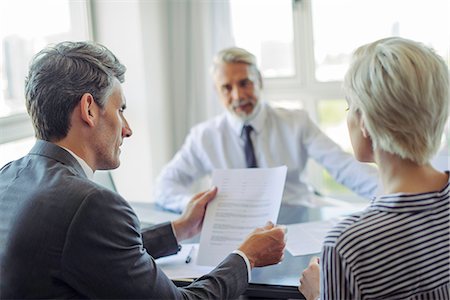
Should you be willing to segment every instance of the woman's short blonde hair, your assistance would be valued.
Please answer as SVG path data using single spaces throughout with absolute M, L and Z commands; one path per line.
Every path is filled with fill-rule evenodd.
M 390 37 L 362 46 L 355 51 L 352 62 L 344 80 L 344 89 L 351 109 L 358 110 L 361 114 L 367 130 L 371 137 L 374 149 L 379 148 L 383 150 L 420 164 L 426 164 L 438 150 L 443 132 L 449 113 L 449 70 L 444 60 L 431 49 L 420 43 L 399 37 Z

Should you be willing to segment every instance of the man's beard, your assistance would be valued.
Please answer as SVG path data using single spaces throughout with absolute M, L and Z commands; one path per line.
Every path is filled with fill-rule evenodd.
M 249 104 L 253 104 L 252 100 L 235 100 L 237 101 L 233 101 L 233 102 L 228 108 L 232 115 L 245 123 L 250 121 L 254 119 L 258 113 L 261 107 L 259 99 L 255 104 L 254 103 L 253 109 L 248 115 L 246 112 L 242 111 L 238 113 L 236 110 L 239 106 L 243 106 Z

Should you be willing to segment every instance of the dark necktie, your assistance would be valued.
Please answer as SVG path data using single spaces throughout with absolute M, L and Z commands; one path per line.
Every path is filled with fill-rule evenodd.
M 257 168 L 256 158 L 255 157 L 253 145 L 250 137 L 250 133 L 253 131 L 253 127 L 250 125 L 244 125 L 243 127 L 242 134 L 244 141 L 244 147 L 246 162 L 247 168 Z

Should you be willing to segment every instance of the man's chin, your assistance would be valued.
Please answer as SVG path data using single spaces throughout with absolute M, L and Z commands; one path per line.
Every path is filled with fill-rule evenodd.
M 244 122 L 248 121 L 250 119 L 250 115 L 245 113 L 241 113 L 233 112 L 233 115 L 238 119 Z
M 248 112 L 241 110 L 238 111 L 234 110 L 233 112 L 234 116 L 241 120 L 241 121 L 246 122 L 251 120 L 256 116 L 255 109 L 252 109 L 252 110 Z
M 117 160 L 117 161 L 106 164 L 105 165 L 98 168 L 97 170 L 112 170 L 117 169 L 120 165 L 120 160 Z
M 255 105 L 249 104 L 248 104 L 242 107 L 248 108 L 246 110 L 242 109 L 240 109 L 240 107 L 235 108 L 231 110 L 232 114 L 238 119 L 244 122 L 246 122 L 250 121 L 255 118 L 258 113 L 260 109 L 261 105 L 260 106 L 258 101 Z

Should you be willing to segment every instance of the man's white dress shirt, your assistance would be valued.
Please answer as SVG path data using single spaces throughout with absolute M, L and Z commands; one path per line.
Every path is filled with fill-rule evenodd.
M 74 157 L 81 166 L 86 175 L 89 180 L 93 180 L 94 172 L 86 162 L 81 158 L 74 153 L 74 152 L 67 148 L 60 146 L 68 152 Z
M 254 129 L 251 135 L 258 167 L 264 168 L 284 165 L 288 167 L 286 182 L 283 198 L 283 203 L 291 203 L 311 205 L 310 189 L 304 180 L 304 171 L 309 158 L 313 159 L 327 169 L 336 181 L 346 186 L 363 197 L 370 198 L 374 196 L 378 185 L 378 175 L 376 169 L 368 165 L 359 162 L 350 154 L 345 152 L 315 125 L 304 110 L 290 110 L 272 107 L 265 103 L 261 103 L 261 109 L 255 118 L 248 122 Z M 155 195 L 156 202 L 163 207 L 172 211 L 181 212 L 193 195 L 192 186 L 195 181 L 210 175 L 214 169 L 245 168 L 244 140 L 241 136 L 243 122 L 229 112 L 224 113 L 212 119 L 194 126 L 187 137 L 182 147 L 163 170 L 157 180 Z

